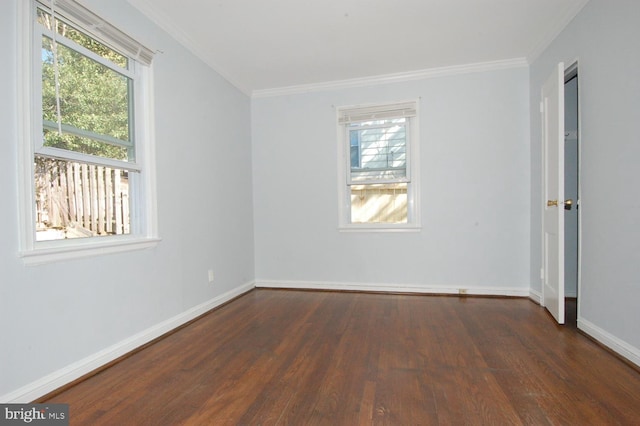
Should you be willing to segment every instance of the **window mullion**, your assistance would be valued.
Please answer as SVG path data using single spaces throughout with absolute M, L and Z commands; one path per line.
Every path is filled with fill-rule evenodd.
M 139 170 L 140 166 L 135 163 L 135 140 L 132 132 L 135 127 L 132 123 L 134 103 L 132 86 L 135 86 L 136 75 L 134 62 L 129 59 L 130 69 L 125 69 L 104 58 L 72 40 L 56 33 L 55 37 L 56 43 L 76 52 L 92 60 L 126 78 L 128 87 L 128 114 L 129 140 L 122 140 L 109 135 L 97 133 L 68 124 L 62 123 L 61 130 L 65 133 L 105 143 L 112 146 L 128 148 L 128 158 L 133 161 L 127 162 L 84 154 L 77 152 L 59 149 L 45 146 L 43 137 L 35 137 L 34 144 L 36 153 L 62 159 L 71 159 L 75 161 L 86 161 L 92 164 L 105 164 L 116 165 L 120 168 L 135 170 Z M 42 98 L 42 76 L 41 41 L 43 36 L 53 39 L 54 32 L 37 22 L 33 22 L 36 29 L 36 39 L 34 43 L 35 48 L 34 81 L 36 87 L 35 106 L 41 117 L 43 109 Z M 58 132 L 59 128 L 58 124 L 45 119 L 41 120 L 41 127 L 37 128 L 39 120 L 36 119 L 33 127 L 37 129 L 36 135 L 42 135 L 43 128 Z M 52 17 L 54 21 L 61 18 L 59 16 Z M 74 24 L 69 21 L 68 25 L 75 28 Z M 91 34 L 83 33 L 88 37 L 92 38 Z

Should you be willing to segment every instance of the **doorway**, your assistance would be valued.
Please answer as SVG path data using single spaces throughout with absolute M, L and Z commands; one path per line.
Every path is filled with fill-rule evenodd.
M 564 185 L 565 198 L 573 201 L 570 211 L 565 209 L 565 233 L 564 237 L 565 265 L 565 311 L 567 324 L 575 325 L 577 323 L 578 311 L 577 306 L 579 283 L 579 187 L 579 104 L 578 99 L 579 89 L 578 70 L 577 63 L 566 69 L 565 76 L 564 92 L 565 98 L 564 125 L 565 129 L 564 148 L 564 176 L 565 174 Z

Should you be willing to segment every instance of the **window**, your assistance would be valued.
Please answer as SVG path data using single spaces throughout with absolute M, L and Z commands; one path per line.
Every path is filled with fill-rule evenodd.
M 399 103 L 338 108 L 338 117 L 340 148 L 340 224 L 343 229 L 415 229 L 419 228 L 417 194 L 418 171 L 414 160 L 417 156 L 417 101 Z
M 31 72 L 20 73 L 26 76 L 22 88 L 20 111 L 23 133 L 20 166 L 22 170 L 21 189 L 22 253 L 25 257 L 63 253 L 74 255 L 99 254 L 118 246 L 145 246 L 155 238 L 155 200 L 153 188 L 153 160 L 150 92 L 151 82 L 150 65 L 154 53 L 73 0 L 36 0 L 28 6 L 22 6 L 23 22 L 29 30 L 23 33 L 24 55 L 18 63 Z M 97 248 L 94 254 L 87 248 Z

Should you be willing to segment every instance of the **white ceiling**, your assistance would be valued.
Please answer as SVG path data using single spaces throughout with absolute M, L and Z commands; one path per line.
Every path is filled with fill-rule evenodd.
M 127 0 L 247 95 L 263 90 L 422 71 L 437 68 L 517 59 L 529 61 L 537 56 L 589 0 L 179 0 Z

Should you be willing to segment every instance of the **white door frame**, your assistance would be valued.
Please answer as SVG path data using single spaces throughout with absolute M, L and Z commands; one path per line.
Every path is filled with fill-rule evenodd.
M 576 292 L 577 300 L 577 317 L 579 321 L 581 308 L 580 306 L 581 280 L 582 275 L 581 271 L 582 253 L 582 213 L 581 180 L 582 166 L 581 162 L 582 158 L 581 151 L 582 144 L 581 129 L 582 122 L 581 117 L 581 103 L 580 88 L 579 65 L 578 59 L 575 59 L 565 70 L 565 84 L 576 75 L 578 79 L 577 90 L 577 158 L 577 199 L 574 201 L 574 205 L 577 210 L 577 219 L 578 223 L 577 238 L 577 288 Z

